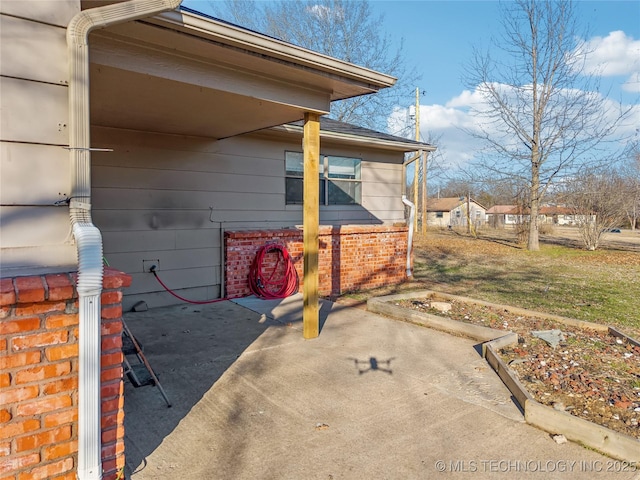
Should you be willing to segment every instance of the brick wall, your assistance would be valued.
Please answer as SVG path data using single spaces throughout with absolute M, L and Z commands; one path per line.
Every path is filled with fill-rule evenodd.
M 78 304 L 74 273 L 0 279 L 0 479 L 5 480 L 50 479 L 59 480 L 76 479 L 77 448 L 78 368 Z M 103 282 L 102 307 L 102 352 L 101 361 L 103 468 L 105 480 L 113 480 L 124 466 L 123 379 L 121 342 L 122 320 L 122 288 L 130 285 L 131 277 L 112 269 L 106 269 Z
M 319 232 L 319 293 L 324 296 L 400 283 L 406 278 L 406 262 L 408 229 L 404 226 L 399 227 L 372 225 L 353 225 L 349 226 L 321 226 Z M 248 281 L 249 270 L 259 248 L 270 242 L 278 243 L 286 247 L 294 261 L 302 286 L 303 256 L 302 229 L 284 229 L 278 230 L 243 231 L 225 231 L 225 282 L 226 296 L 232 298 L 243 296 L 250 293 Z M 264 263 L 266 272 L 275 261 L 267 256 Z M 275 256 L 280 254 L 274 252 L 269 254 Z

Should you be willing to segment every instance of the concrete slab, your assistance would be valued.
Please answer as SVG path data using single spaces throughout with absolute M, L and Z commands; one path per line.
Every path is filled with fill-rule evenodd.
M 135 480 L 156 479 L 370 479 L 479 478 L 546 478 L 553 479 L 612 478 L 639 479 L 640 475 L 632 468 L 571 443 L 558 445 L 551 436 L 526 424 L 510 393 L 480 355 L 473 341 L 324 301 L 320 312 L 324 323 L 319 339 L 302 339 L 302 301 L 299 295 L 278 302 L 251 298 L 202 306 L 181 306 L 125 314 L 128 325 L 142 344 L 174 406 L 168 410 L 158 390 L 152 387 L 134 389 L 127 383 L 125 392 L 127 477 Z

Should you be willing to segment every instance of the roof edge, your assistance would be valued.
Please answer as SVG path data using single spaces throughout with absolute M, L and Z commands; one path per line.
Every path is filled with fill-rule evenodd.
M 251 30 L 189 10 L 182 9 L 159 14 L 150 19 L 163 25 L 189 32 L 202 37 L 213 36 L 231 45 L 264 55 L 298 64 L 321 71 L 341 76 L 366 85 L 373 91 L 393 86 L 398 81 L 395 77 L 331 57 Z
M 360 136 L 359 135 L 342 133 L 328 131 L 320 128 L 320 137 L 328 139 L 337 140 L 353 144 L 365 144 L 393 150 L 406 152 L 422 150 L 432 152 L 438 148 L 432 145 L 407 140 L 406 142 Z M 303 134 L 303 127 L 289 124 L 285 124 L 269 128 L 269 130 L 293 134 Z

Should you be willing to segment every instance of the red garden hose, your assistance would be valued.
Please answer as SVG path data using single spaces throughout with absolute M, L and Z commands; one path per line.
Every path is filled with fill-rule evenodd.
M 261 247 L 257 252 L 250 270 L 249 277 L 249 285 L 253 294 L 264 299 L 275 299 L 284 298 L 294 294 L 298 291 L 299 278 L 292 259 L 288 251 L 284 246 L 277 244 L 268 244 Z M 266 255 L 271 252 L 279 252 L 278 258 L 268 277 L 265 274 L 265 269 L 264 262 Z M 281 271 L 277 278 L 273 278 L 277 271 Z M 279 270 L 281 259 L 285 263 Z
M 225 301 L 230 299 L 227 298 L 221 298 L 210 300 L 198 301 L 194 300 L 190 300 L 181 296 L 173 291 L 161 280 L 156 271 L 155 265 L 149 270 L 152 272 L 156 279 L 168 293 L 169 293 L 180 300 L 191 304 L 195 304 L 199 305 L 210 304 Z

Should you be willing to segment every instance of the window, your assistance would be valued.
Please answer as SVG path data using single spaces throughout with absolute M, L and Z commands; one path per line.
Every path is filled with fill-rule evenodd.
M 319 189 L 320 205 L 361 205 L 361 160 L 356 158 L 333 156 L 323 156 L 321 160 L 319 180 L 320 184 Z M 303 204 L 303 154 L 299 152 L 285 152 L 285 174 L 286 204 Z
M 436 218 L 444 218 L 444 212 L 438 211 L 440 212 L 436 212 Z

